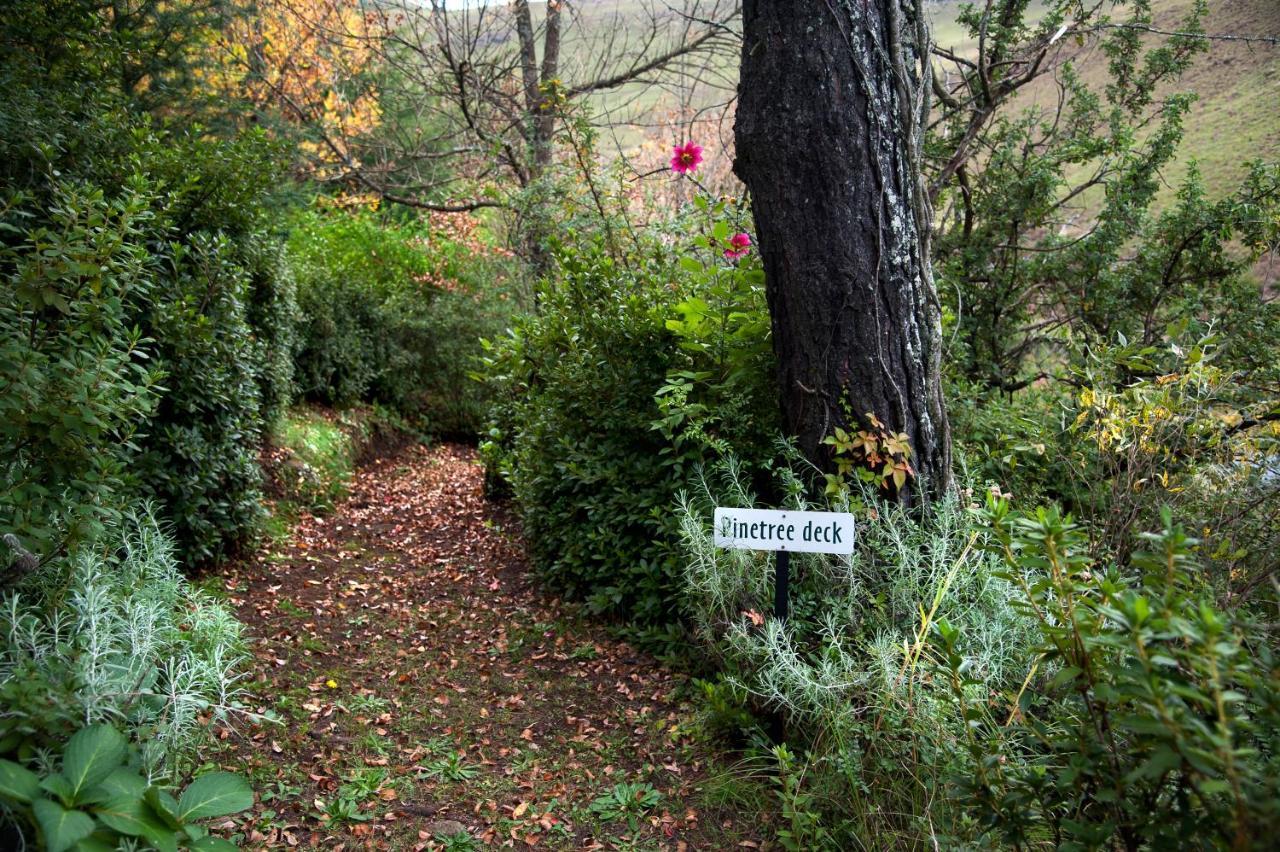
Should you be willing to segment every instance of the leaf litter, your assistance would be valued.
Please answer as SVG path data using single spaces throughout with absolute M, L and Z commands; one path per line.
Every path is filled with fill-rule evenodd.
M 711 746 L 688 735 L 693 711 L 679 697 L 685 678 L 576 615 L 574 607 L 546 595 L 529 576 L 517 520 L 508 508 L 483 498 L 481 470 L 471 448 L 445 444 L 410 447 L 359 470 L 348 498 L 326 517 L 303 515 L 287 539 L 274 541 L 250 560 L 224 569 L 221 583 L 245 625 L 254 660 L 250 691 L 259 710 L 277 721 L 219 731 L 215 763 L 250 776 L 258 793 L 254 810 L 219 827 L 251 848 L 402 849 L 702 849 L 761 848 L 762 816 L 706 803 L 706 780 L 724 773 Z M 591 806 L 602 794 L 635 787 L 641 791 L 626 820 L 602 821 Z

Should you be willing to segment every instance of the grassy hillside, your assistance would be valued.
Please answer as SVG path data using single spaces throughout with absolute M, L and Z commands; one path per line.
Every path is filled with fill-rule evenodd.
M 1245 172 L 1245 164 L 1251 159 L 1280 160 L 1280 47 L 1264 43 L 1215 40 L 1178 84 L 1166 92 L 1192 92 L 1199 96 L 1185 122 L 1185 133 L 1177 161 L 1165 175 L 1171 188 L 1181 181 L 1191 160 L 1197 161 L 1211 195 L 1218 196 L 1232 190 Z M 1205 30 L 1210 34 L 1262 36 L 1280 36 L 1280 4 L 1274 0 L 1210 0 Z M 1072 61 L 1090 87 L 1100 91 L 1107 81 L 1107 60 L 1094 42 L 1065 52 L 1059 61 Z M 962 52 L 974 49 L 971 41 L 953 21 L 959 2 L 948 2 L 937 7 L 934 29 L 936 42 Z M 1153 0 L 1155 29 L 1175 30 L 1193 4 L 1193 0 Z M 1019 104 L 1050 106 L 1057 95 L 1051 76 L 1045 76 L 1025 92 Z
M 1179 159 L 1166 176 L 1171 186 L 1177 186 L 1192 159 L 1197 161 L 1212 195 L 1223 195 L 1236 185 L 1251 158 L 1280 160 L 1280 46 L 1216 40 L 1174 91 L 1192 91 L 1199 96 L 1186 122 L 1186 131 Z M 659 123 L 683 108 L 689 112 L 728 100 L 736 73 L 731 61 L 720 59 L 724 64 L 682 104 L 672 94 L 658 87 L 639 84 L 599 95 L 592 103 L 596 112 L 626 123 L 616 136 L 624 147 L 636 146 L 644 137 L 644 127 Z M 587 5 L 577 21 L 578 32 L 565 40 L 568 64 L 587 65 L 601 45 L 601 32 L 623 30 L 628 22 L 643 19 L 643 0 L 606 0 Z M 1210 0 L 1206 30 L 1212 34 L 1280 36 L 1280 3 L 1275 0 Z M 961 6 L 960 0 L 947 0 L 930 5 L 935 41 L 962 53 L 974 50 L 973 40 L 954 20 Z M 1062 59 L 1074 61 L 1089 85 L 1100 88 L 1107 80 L 1106 60 L 1094 43 L 1064 52 Z M 1194 0 L 1153 0 L 1156 29 L 1176 30 Z M 1055 89 L 1051 78 L 1045 77 L 1024 94 L 1020 104 L 1048 103 Z

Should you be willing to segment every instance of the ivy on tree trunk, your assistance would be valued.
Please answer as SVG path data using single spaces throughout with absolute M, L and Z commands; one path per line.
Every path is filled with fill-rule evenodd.
M 902 489 L 887 487 L 896 498 L 908 502 L 939 494 L 950 486 L 950 433 L 942 398 L 940 312 L 929 265 L 929 200 L 920 173 L 920 129 L 927 114 L 927 37 L 920 0 L 796 0 L 786 3 L 747 0 L 743 7 L 744 37 L 736 125 L 736 172 L 750 190 L 766 280 L 785 425 L 807 457 L 828 471 L 834 464 L 832 448 L 822 442 L 838 428 L 870 429 L 873 415 L 888 431 L 907 435 L 914 475 Z

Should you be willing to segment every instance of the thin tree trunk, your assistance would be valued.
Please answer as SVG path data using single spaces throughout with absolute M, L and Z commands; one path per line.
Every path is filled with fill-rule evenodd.
M 927 109 L 927 52 L 921 0 L 748 0 L 744 4 L 744 38 L 736 124 L 736 172 L 750 190 L 766 278 L 785 425 L 807 457 L 826 470 L 832 468 L 832 449 L 821 442 L 838 426 L 867 428 L 872 414 L 892 432 L 907 434 L 915 477 L 896 496 L 905 502 L 938 494 L 950 487 L 950 431 L 942 399 L 940 316 L 928 258 L 929 209 L 920 171 L 920 132 Z
M 552 101 L 557 84 L 560 44 L 561 20 L 561 0 L 548 0 L 546 7 L 546 22 L 540 80 L 545 91 L 540 99 L 536 118 L 534 159 L 537 171 L 542 172 L 551 165 L 558 105 Z
M 531 14 L 527 0 L 514 0 L 514 10 L 521 62 L 522 82 L 524 93 L 526 115 L 531 119 L 536 111 L 539 98 L 539 85 L 535 38 Z
M 513 5 L 520 51 L 525 110 L 523 118 L 524 140 L 526 144 L 530 182 L 535 192 L 540 191 L 539 181 L 552 161 L 552 135 L 554 131 L 554 115 L 548 116 L 550 122 L 544 121 L 542 84 L 546 81 L 540 76 L 537 60 L 535 34 L 530 10 L 527 0 L 515 0 Z M 520 226 L 524 233 L 525 253 L 534 269 L 540 275 L 550 271 L 551 258 L 546 245 L 549 232 L 549 224 L 540 204 L 535 201 L 523 215 Z M 550 20 L 552 13 L 549 7 L 547 36 L 548 42 L 544 46 L 544 61 L 549 58 L 554 65 L 558 60 L 559 38 L 559 7 L 554 10 L 554 21 Z M 550 57 L 545 51 L 553 47 L 556 55 Z M 548 135 L 543 138 L 544 128 Z

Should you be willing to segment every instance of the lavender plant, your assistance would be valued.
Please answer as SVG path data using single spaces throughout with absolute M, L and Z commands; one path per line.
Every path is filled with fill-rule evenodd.
M 241 714 L 241 626 L 227 607 L 189 584 L 178 570 L 173 545 L 148 508 L 138 508 L 109 525 L 97 541 L 46 567 L 25 585 L 0 597 L 0 754 L 26 760 L 56 746 L 78 728 L 104 722 L 119 728 L 138 746 L 143 768 L 149 777 L 172 777 L 184 767 L 208 722 Z

